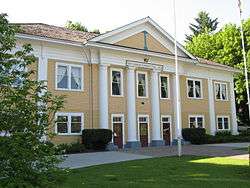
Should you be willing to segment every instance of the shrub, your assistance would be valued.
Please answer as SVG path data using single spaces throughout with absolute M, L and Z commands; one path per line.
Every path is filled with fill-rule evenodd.
M 229 131 L 223 130 L 225 131 L 220 131 L 216 132 L 216 136 L 230 136 L 233 134 Z
M 84 145 L 78 142 L 74 143 L 68 144 L 60 144 L 56 146 L 57 150 L 57 153 L 58 155 L 63 154 L 68 154 L 81 153 L 85 151 L 86 149 Z
M 241 131 L 239 134 L 242 136 L 250 136 L 250 129 L 246 129 L 248 130 Z
M 82 131 L 82 141 L 86 147 L 88 149 L 101 150 L 105 150 L 106 147 L 109 142 L 111 141 L 112 137 L 112 131 L 108 129 L 86 129 Z
M 184 140 L 189 141 L 193 144 L 204 144 L 206 141 L 206 130 L 203 128 L 185 128 L 183 129 L 182 130 L 182 135 L 184 139 Z

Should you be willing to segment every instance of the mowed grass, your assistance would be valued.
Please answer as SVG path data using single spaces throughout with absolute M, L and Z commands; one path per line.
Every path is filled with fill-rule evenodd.
M 180 158 L 176 157 L 168 157 L 140 160 L 102 165 L 91 167 L 74 170 L 71 171 L 65 180 L 66 181 L 57 187 L 66 188 L 70 187 L 75 188 L 81 187 L 116 188 L 131 187 L 142 188 L 156 188 L 160 187 L 173 188 L 231 188 L 250 188 L 250 168 L 248 165 L 248 160 L 240 160 L 228 158 L 213 158 L 186 156 Z

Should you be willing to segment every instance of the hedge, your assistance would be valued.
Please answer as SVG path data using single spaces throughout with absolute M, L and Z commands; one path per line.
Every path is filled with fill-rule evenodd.
M 182 130 L 182 135 L 184 139 L 184 140 L 189 141 L 193 144 L 204 144 L 206 140 L 205 141 L 206 137 L 206 130 L 203 128 L 185 128 L 183 129 Z
M 87 149 L 100 150 L 105 150 L 107 145 L 112 139 L 112 131 L 108 129 L 84 129 L 82 132 L 82 141 L 85 146 Z

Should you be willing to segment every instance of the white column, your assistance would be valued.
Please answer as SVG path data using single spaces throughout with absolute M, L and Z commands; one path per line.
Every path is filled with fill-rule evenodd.
M 160 111 L 159 94 L 159 74 L 158 76 L 159 71 L 155 69 L 152 71 L 151 78 L 151 98 L 152 116 L 152 143 L 153 145 L 153 141 L 158 141 L 163 139 L 161 139 L 160 122 Z
M 208 93 L 209 107 L 209 111 L 210 127 L 210 133 L 211 135 L 215 135 L 216 131 L 216 122 L 215 118 L 216 118 L 215 110 L 215 106 L 214 101 L 215 103 L 214 94 L 214 90 L 213 81 L 210 77 L 208 80 Z
M 230 89 L 230 94 L 231 110 L 231 127 L 232 133 L 233 135 L 237 135 L 238 133 L 238 127 L 237 123 L 236 110 L 235 98 L 234 87 L 234 81 L 232 80 L 229 85 L 230 85 L 229 91 Z
M 136 104 L 135 81 L 135 68 L 133 67 L 128 67 L 127 72 L 127 100 L 128 118 L 128 142 L 137 142 L 137 132 L 136 115 Z M 128 147 L 130 147 L 129 145 Z
M 177 97 L 176 89 L 177 85 L 176 87 L 176 75 L 173 75 L 173 79 L 172 83 L 173 87 L 172 89 L 173 91 L 173 104 L 174 114 L 174 118 L 173 122 L 175 126 L 175 134 L 174 138 L 177 139 L 178 137 L 178 135 L 182 135 L 182 112 L 180 116 L 181 117 L 177 117 L 177 106 L 176 102 L 177 104 L 176 95 Z M 181 126 L 179 130 L 178 131 L 177 125 L 178 119 L 181 123 L 180 124 Z M 181 112 L 181 105 L 179 107 Z M 177 132 L 180 131 L 180 133 Z
M 108 65 L 106 64 L 100 64 L 99 69 L 99 106 L 100 104 L 99 108 L 100 120 L 99 124 L 100 128 L 107 129 L 109 128 L 108 119 L 109 115 L 108 117 L 108 75 L 107 71 Z

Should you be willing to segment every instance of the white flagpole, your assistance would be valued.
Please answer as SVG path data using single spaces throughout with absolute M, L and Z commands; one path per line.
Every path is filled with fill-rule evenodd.
M 178 59 L 177 48 L 177 37 L 176 20 L 176 9 L 175 0 L 173 0 L 174 18 L 174 36 L 175 54 L 175 68 L 176 80 L 175 78 L 176 84 L 175 82 L 176 86 L 176 125 L 178 136 L 177 134 L 178 144 L 178 155 L 179 157 L 182 156 L 181 135 L 181 117 L 180 104 L 181 106 L 180 99 L 180 92 L 179 75 Z
M 249 117 L 249 121 L 250 119 L 250 101 L 249 86 L 248 75 L 248 71 L 246 57 L 245 44 L 243 31 L 242 16 L 241 1 L 242 0 L 239 0 L 239 4 L 240 16 L 240 27 L 241 33 L 242 45 L 242 49 L 244 64 L 244 69 L 246 84 L 247 95 L 248 105 L 249 115 L 248 113 Z

